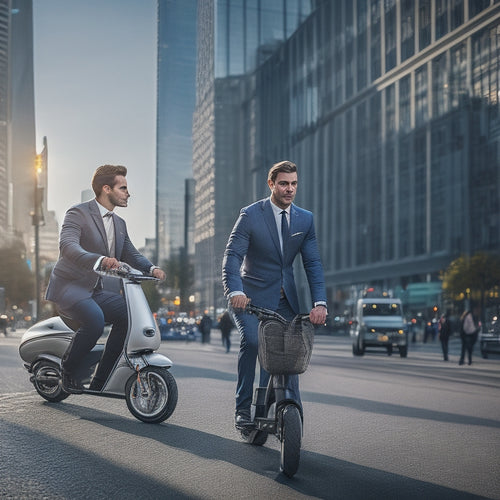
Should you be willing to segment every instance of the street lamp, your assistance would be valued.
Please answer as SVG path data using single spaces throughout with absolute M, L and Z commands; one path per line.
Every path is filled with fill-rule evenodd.
M 43 221 L 42 207 L 43 197 L 43 187 L 40 187 L 40 176 L 43 170 L 43 158 L 42 154 L 37 154 L 35 158 L 34 205 L 34 210 L 32 214 L 32 224 L 34 228 L 35 266 L 35 292 L 36 302 L 35 317 L 38 319 L 40 308 L 40 271 L 39 248 L 39 227 Z

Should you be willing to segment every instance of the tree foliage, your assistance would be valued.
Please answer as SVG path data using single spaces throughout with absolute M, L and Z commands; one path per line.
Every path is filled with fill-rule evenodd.
M 0 248 L 0 287 L 5 288 L 5 295 L 9 305 L 22 305 L 33 299 L 35 294 L 34 285 L 34 276 L 28 265 L 26 260 L 24 247 L 16 246 L 8 246 L 10 247 Z
M 478 299 L 481 303 L 482 309 L 484 309 L 484 301 L 486 293 L 496 287 L 500 286 L 500 255 L 479 252 L 470 257 L 466 256 L 462 256 L 453 261 L 449 266 L 445 272 L 443 283 L 443 288 L 447 295 L 453 298 L 462 295 Z

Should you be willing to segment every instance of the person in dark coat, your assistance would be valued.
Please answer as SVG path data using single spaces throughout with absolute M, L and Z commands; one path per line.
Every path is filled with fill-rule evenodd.
M 228 311 L 226 310 L 221 317 L 219 323 L 219 327 L 221 331 L 222 338 L 222 342 L 226 349 L 226 352 L 229 352 L 231 345 L 230 336 L 234 325 L 232 320 Z
M 210 336 L 212 324 L 212 321 L 210 317 L 205 312 L 200 321 L 200 326 L 199 324 L 201 334 L 202 336 L 202 343 L 210 343 Z
M 450 313 L 448 309 L 441 317 L 439 321 L 439 339 L 441 344 L 443 355 L 443 359 L 448 362 L 448 346 L 449 340 L 451 333 L 451 324 L 449 319 Z

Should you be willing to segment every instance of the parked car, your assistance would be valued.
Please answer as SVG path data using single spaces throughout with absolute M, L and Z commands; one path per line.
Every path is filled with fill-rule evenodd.
M 499 318 L 495 316 L 492 321 L 491 325 L 486 332 L 481 332 L 479 336 L 479 342 L 480 346 L 481 354 L 484 359 L 488 358 L 488 354 L 500 354 L 500 323 Z
M 180 316 L 176 317 L 170 317 L 165 322 L 160 320 L 160 332 L 162 340 L 176 340 L 195 341 L 200 334 L 197 327 L 195 319 L 184 316 Z
M 401 357 L 407 357 L 408 341 L 408 328 L 403 316 L 402 304 L 400 299 L 388 298 L 363 298 L 358 300 L 356 310 L 356 315 L 352 323 L 350 333 L 353 343 L 352 345 L 353 355 L 358 356 L 364 355 L 366 347 L 382 348 L 386 350 L 388 355 L 391 355 L 394 347 L 398 348 Z

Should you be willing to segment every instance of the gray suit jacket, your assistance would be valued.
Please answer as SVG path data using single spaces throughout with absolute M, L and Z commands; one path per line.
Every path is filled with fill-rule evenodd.
M 295 313 L 299 313 L 299 303 L 293 271 L 293 263 L 296 256 L 301 254 L 313 302 L 326 300 L 326 294 L 323 271 L 316 239 L 312 213 L 292 204 L 290 212 L 290 236 L 284 256 L 281 252 L 277 227 L 269 197 L 242 209 L 230 236 L 224 255 L 222 275 L 224 290 L 226 296 L 235 291 L 244 291 L 254 305 L 276 310 L 280 299 L 280 290 L 283 288 L 290 305 Z
M 76 303 L 91 296 L 99 276 L 94 272 L 93 267 L 100 256 L 109 256 L 106 233 L 100 212 L 96 201 L 93 200 L 71 207 L 67 212 L 62 226 L 59 245 L 60 253 L 59 258 L 52 272 L 46 294 L 46 299 L 55 302 L 61 310 L 66 310 Z M 115 254 L 116 258 L 145 273 L 149 273 L 152 263 L 139 253 L 131 242 L 128 235 L 125 221 L 114 213 L 113 218 L 115 230 Z

